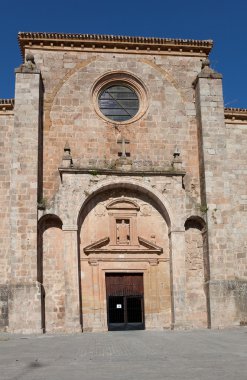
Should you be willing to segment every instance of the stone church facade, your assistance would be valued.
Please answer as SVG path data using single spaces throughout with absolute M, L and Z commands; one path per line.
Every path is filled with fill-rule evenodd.
M 222 76 L 211 68 L 208 56 L 213 44 L 209 41 L 71 34 L 20 33 L 18 37 L 24 63 L 16 70 L 15 99 L 0 100 L 1 171 L 0 182 L 1 222 L 0 229 L 1 252 L 0 259 L 0 331 L 33 333 L 56 332 L 102 331 L 122 329 L 142 329 L 217 328 L 247 324 L 247 241 L 246 237 L 247 215 L 247 109 L 224 108 L 222 89 Z

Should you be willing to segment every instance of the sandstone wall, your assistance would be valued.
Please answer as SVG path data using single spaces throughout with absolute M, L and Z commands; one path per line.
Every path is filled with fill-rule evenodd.
M 64 253 L 63 236 L 60 223 L 55 219 L 50 218 L 47 222 L 43 224 L 42 233 L 42 276 L 42 280 L 45 296 L 43 308 L 44 307 L 45 314 L 43 324 L 44 330 L 48 332 L 61 332 L 65 330 L 64 326 L 65 318 L 65 283 L 64 272 L 66 269 L 64 266 Z
M 229 264 L 227 267 L 227 272 L 232 279 L 243 279 L 247 280 L 247 226 L 247 169 L 246 165 L 247 159 L 247 152 L 245 148 L 247 145 L 247 123 L 241 123 L 242 122 L 226 123 L 226 150 L 227 154 L 226 158 L 227 166 L 228 190 L 230 196 L 229 215 L 229 232 L 226 241 L 227 248 L 226 253 L 228 256 Z
M 192 83 L 201 68 L 201 58 L 197 57 L 155 56 L 150 55 L 143 57 L 136 54 L 73 52 L 39 51 L 33 50 L 37 65 L 41 70 L 45 88 L 44 107 L 44 197 L 51 200 L 58 188 L 59 180 L 57 168 L 61 163 L 64 145 L 68 140 L 72 153 L 75 166 L 108 167 L 113 167 L 119 150 L 117 140 L 122 132 L 130 141 L 130 149 L 133 166 L 137 168 L 152 168 L 169 167 L 176 144 L 181 151 L 185 168 L 189 175 L 189 186 L 197 187 L 195 192 L 199 193 L 199 181 L 197 132 L 195 115 L 194 94 Z M 106 122 L 95 113 L 91 92 L 94 83 L 104 74 L 116 70 L 126 71 L 141 79 L 147 89 L 149 108 L 141 119 L 125 127 L 118 127 L 110 122 Z
M 45 90 L 44 95 L 44 198 L 48 210 L 60 216 L 65 225 L 76 225 L 77 217 L 69 207 L 76 205 L 81 191 L 80 199 L 89 195 L 93 186 L 106 176 L 97 176 L 97 169 L 114 169 L 120 148 L 117 141 L 122 134 L 131 142 L 128 147 L 133 170 L 172 170 L 171 164 L 175 147 L 179 147 L 186 175 L 182 185 L 181 178 L 153 178 L 143 179 L 160 192 L 166 195 L 171 203 L 175 214 L 181 217 L 177 225 L 181 230 L 179 237 L 174 237 L 173 245 L 180 251 L 174 258 L 174 289 L 177 321 L 182 326 L 185 320 L 184 307 L 186 300 L 185 281 L 186 277 L 183 271 L 185 265 L 183 228 L 186 218 L 194 214 L 200 214 L 200 187 L 196 114 L 193 83 L 201 68 L 201 57 L 151 56 L 137 56 L 139 54 L 71 52 L 32 50 L 37 65 L 41 70 Z M 127 72 L 140 79 L 147 91 L 148 109 L 141 119 L 122 127 L 117 126 L 112 122 L 106 122 L 95 111 L 92 96 L 93 86 L 101 76 L 112 71 L 122 71 Z M 74 168 L 89 167 L 96 169 L 89 181 L 81 183 L 79 177 L 63 177 L 63 185 L 60 187 L 60 178 L 57 168 L 61 166 L 64 147 L 67 141 L 71 150 Z M 92 224 L 95 235 L 97 222 Z M 110 176 L 112 183 L 119 179 Z M 200 290 L 203 286 L 203 278 L 199 284 Z
M 212 158 L 215 156 L 212 153 L 211 164 L 217 168 L 217 173 L 211 179 L 213 192 L 216 196 L 215 201 L 209 206 L 207 214 L 208 214 L 209 233 L 211 237 L 210 260 L 211 278 L 210 287 L 212 327 L 222 327 L 232 325 L 246 324 L 247 306 L 247 271 L 246 248 L 247 244 L 246 235 L 246 224 L 247 220 L 246 211 L 247 194 L 246 189 L 247 178 L 246 163 L 247 155 L 244 148 L 247 142 L 247 127 L 246 122 L 233 118 L 233 121 L 226 120 L 223 133 L 222 140 L 220 144 L 223 152 L 220 163 Z
M 0 179 L 0 248 L 0 331 L 5 328 L 8 323 L 8 290 L 7 283 L 10 273 L 9 259 L 10 249 L 10 180 L 11 158 L 11 141 L 13 129 L 13 111 L 0 111 L 0 144 L 1 148 L 0 157 L 0 166 L 1 170 Z
M 207 314 L 207 304 L 205 286 L 205 270 L 206 272 L 204 255 L 207 253 L 204 251 L 203 238 L 201 229 L 201 226 L 194 222 L 187 222 L 186 225 L 185 239 L 186 243 L 186 277 L 187 319 L 187 323 L 189 327 L 208 327 Z
M 242 319 L 246 312 L 246 277 L 242 276 L 245 269 L 246 261 L 241 269 L 239 263 L 240 256 L 244 256 L 245 236 L 244 228 L 246 218 L 239 211 L 243 205 L 246 189 L 246 177 L 244 167 L 244 159 L 238 157 L 239 143 L 243 147 L 246 139 L 245 134 L 240 132 L 238 127 L 233 133 L 225 123 L 221 75 L 212 70 L 209 66 L 209 62 L 206 62 L 195 83 L 199 142 L 202 204 L 207 220 L 210 273 L 210 279 L 207 283 L 210 299 L 211 327 L 222 327 L 244 323 Z
M 11 309 L 10 331 L 39 331 L 41 326 L 48 331 L 80 331 L 81 296 L 88 290 L 89 298 L 84 298 L 84 307 L 90 308 L 90 291 L 87 281 L 79 289 L 78 267 L 85 257 L 82 252 L 85 246 L 109 233 L 106 216 L 102 214 L 102 208 L 122 188 L 140 204 L 141 210 L 153 208 L 149 215 L 139 214 L 138 223 L 140 234 L 160 245 L 169 253 L 169 265 L 163 261 L 158 270 L 140 265 L 137 269 L 158 278 L 160 294 L 151 280 L 152 295 L 158 294 L 163 316 L 163 326 L 167 327 L 171 317 L 171 325 L 177 327 L 204 327 L 209 325 L 209 295 L 213 327 L 246 323 L 246 280 L 247 276 L 246 243 L 247 202 L 246 183 L 247 179 L 245 146 L 247 142 L 246 123 L 236 121 L 225 124 L 221 77 L 208 67 L 201 71 L 202 56 L 134 54 L 113 52 L 93 52 L 31 49 L 37 66 L 34 70 L 30 64 L 17 70 L 15 124 L 14 138 L 12 134 L 14 121 L 13 113 L 0 113 L 1 170 L 0 183 L 1 222 L 0 231 L 1 252 L 0 259 L 1 292 L 0 305 L 0 318 L 3 328 L 9 322 L 8 310 Z M 92 94 L 95 83 L 106 73 L 124 71 L 141 80 L 147 94 L 148 105 L 141 119 L 122 126 L 105 120 L 96 112 Z M 120 147 L 117 141 L 122 135 L 130 141 L 128 147 L 132 171 L 121 177 L 118 172 L 111 173 L 116 167 Z M 72 154 L 74 172 L 59 171 L 67 141 Z M 46 211 L 39 211 L 39 217 L 46 214 L 52 215 L 49 223 L 40 222 L 38 246 L 38 269 L 37 264 L 37 201 Z M 182 170 L 178 173 L 172 163 L 175 147 L 181 152 Z M 85 278 L 97 277 L 98 269 L 84 265 Z M 204 229 L 193 224 L 200 216 L 202 222 L 207 221 L 208 240 Z M 78 231 L 82 222 L 80 256 L 78 256 Z M 155 317 L 149 315 L 147 320 L 151 327 Z M 79 172 L 80 168 L 92 168 L 91 172 Z M 117 263 L 111 263 L 113 269 L 121 270 Z M 43 319 L 41 322 L 40 311 L 43 301 Z M 82 212 L 91 216 L 81 220 Z M 159 169 L 161 174 L 149 175 Z M 207 247 L 210 254 L 210 271 L 209 266 Z M 6 287 L 7 279 L 12 283 L 10 287 Z M 12 171 L 12 183 L 10 179 L 10 167 Z M 146 310 L 153 309 L 151 303 Z M 126 271 L 134 268 L 125 266 Z M 106 197 L 99 200 L 100 194 Z M 199 73 L 198 81 L 193 84 Z M 18 308 L 20 317 L 15 313 Z M 162 286 L 166 293 L 162 295 Z M 105 266 L 102 271 L 110 269 Z
M 227 232 L 225 236 L 225 248 L 224 252 L 227 259 L 225 270 L 227 281 L 222 281 L 220 289 L 220 296 L 228 309 L 231 304 L 229 312 L 233 317 L 236 324 L 247 324 L 247 228 L 247 171 L 246 167 L 247 157 L 247 153 L 245 148 L 247 143 L 247 125 L 246 121 L 236 120 L 232 122 L 226 121 L 226 144 L 227 182 L 230 201 L 228 207 L 228 224 L 225 223 Z
M 10 196 L 9 192 L 10 186 L 10 179 L 11 157 L 11 141 L 13 129 L 13 113 L 9 113 L 5 114 L 0 112 L 0 141 L 1 147 L 0 160 L 1 164 L 0 199 L 0 208 L 1 212 L 0 225 L 0 240 L 1 244 L 0 267 L 0 271 L 1 283 L 5 283 L 7 280 L 9 272 L 8 267 L 8 259 L 10 236 L 10 225 L 9 221 L 10 213 Z
M 16 71 L 15 102 L 13 137 L 11 141 L 11 166 L 10 199 L 11 204 L 10 211 L 10 228 L 11 232 L 10 241 L 11 248 L 9 257 L 10 261 L 11 269 L 9 277 L 10 291 L 9 304 L 9 331 L 16 332 L 41 332 L 41 286 L 37 281 L 37 216 L 38 182 L 39 136 L 41 127 L 42 111 L 42 87 L 41 83 L 40 72 L 33 67 L 23 64 Z

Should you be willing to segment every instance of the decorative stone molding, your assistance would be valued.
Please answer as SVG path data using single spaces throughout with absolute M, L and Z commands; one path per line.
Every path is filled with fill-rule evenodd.
M 150 265 L 149 260 L 151 260 L 147 257 L 132 257 L 128 256 L 124 257 L 114 257 L 109 256 L 105 257 L 97 257 L 95 260 L 94 258 L 82 257 L 80 259 L 81 262 L 88 262 L 89 264 L 92 263 L 96 262 L 98 264 L 94 264 L 97 265 L 101 262 L 105 263 L 110 262 L 114 262 L 129 263 L 127 262 L 134 263 L 149 263 Z M 161 263 L 162 262 L 169 262 L 171 258 L 167 257 L 163 257 L 165 258 L 159 257 L 157 260 L 157 264 Z M 145 270 L 147 268 L 144 268 L 141 270 Z
M 183 228 L 178 228 L 174 229 L 170 229 L 168 234 L 169 236 L 174 233 L 184 233 L 185 232 L 185 228 L 181 229 Z
M 78 230 L 78 226 L 76 225 L 63 225 L 62 228 L 63 231 L 76 231 Z
M 232 124 L 237 124 L 241 123 L 242 124 L 246 124 L 247 122 L 247 109 L 235 108 L 225 108 L 225 114 L 224 112 L 226 124 L 227 123 Z
M 180 176 L 184 177 L 186 173 L 185 170 L 156 170 L 150 171 L 152 170 L 134 170 L 124 171 L 113 169 L 104 169 L 98 168 L 94 169 L 90 168 L 68 168 L 60 167 L 58 169 L 61 176 L 62 178 L 63 174 L 90 174 L 95 175 L 96 172 L 98 176 L 99 175 L 109 175 L 128 176 L 132 176 L 130 175 L 143 177 L 144 176 L 166 176 L 164 177 Z
M 4 112 L 9 111 L 13 111 L 14 109 L 14 104 L 15 100 L 13 99 L 0 99 L 0 112 L 2 111 Z
M 108 123 L 116 125 L 125 125 L 130 124 L 140 119 L 146 112 L 148 108 L 148 95 L 147 90 L 143 82 L 138 78 L 131 73 L 123 71 L 110 71 L 112 72 L 106 73 L 97 80 L 94 84 L 91 91 L 93 100 L 94 107 L 97 114 Z M 110 120 L 104 115 L 102 113 L 99 108 L 98 101 L 99 94 L 110 85 L 116 85 L 119 84 L 126 85 L 134 89 L 138 96 L 139 100 L 139 109 L 136 115 L 125 121 L 116 121 Z
M 139 205 L 134 201 L 124 197 L 120 198 L 118 198 L 111 201 L 107 204 L 106 208 L 111 210 L 113 209 L 118 210 L 122 209 L 126 210 L 127 209 L 131 209 L 139 211 L 140 209 Z
M 159 264 L 159 260 L 157 259 L 150 259 L 148 260 L 151 267 L 152 266 L 157 266 Z
M 42 33 L 19 32 L 18 37 L 19 44 L 23 57 L 26 48 L 44 49 L 59 50 L 77 50 L 96 51 L 100 50 L 104 51 L 119 51 L 127 53 L 131 53 L 135 52 L 139 54 L 166 54 L 175 55 L 198 56 L 208 56 L 213 46 L 213 40 L 207 40 L 175 39 L 164 38 L 119 36 L 107 35 L 83 34 Z
M 148 194 L 151 199 L 159 206 L 169 228 L 172 226 L 172 229 L 179 225 L 179 221 L 175 218 L 175 214 L 171 204 L 167 198 L 156 189 L 151 186 L 147 183 L 138 181 L 138 179 L 130 178 L 124 179 L 120 177 L 114 179 L 114 181 L 112 177 L 104 180 L 94 185 L 91 189 L 90 197 L 92 197 L 99 193 L 110 189 L 122 187 L 123 188 L 132 189 L 136 191 L 139 191 L 144 194 Z M 81 209 L 89 199 L 85 200 L 85 197 L 82 195 L 74 206 L 72 214 L 76 221 Z
M 84 248 L 84 252 L 86 255 L 95 254 L 101 254 L 105 253 L 110 254 L 141 254 L 152 254 L 161 255 L 163 252 L 163 248 L 143 238 L 138 237 L 138 245 L 116 245 L 118 244 L 113 245 L 109 244 L 110 240 L 109 236 L 104 238 L 98 241 L 91 244 Z
M 88 260 L 89 265 L 94 266 L 98 266 L 99 264 L 99 263 L 98 259 L 95 259 L 93 258 Z

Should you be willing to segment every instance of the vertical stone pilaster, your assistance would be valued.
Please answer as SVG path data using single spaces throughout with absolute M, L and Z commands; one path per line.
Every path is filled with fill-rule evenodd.
M 93 312 L 92 327 L 91 325 L 92 331 L 102 331 L 101 309 L 100 289 L 99 270 L 99 263 L 97 259 L 90 259 L 89 262 L 90 267 L 91 265 L 92 275 L 92 288 L 93 298 L 92 302 Z
M 171 279 L 172 301 L 172 328 L 182 328 L 186 327 L 186 279 L 185 256 L 185 232 L 178 230 L 170 231 L 170 251 L 171 273 Z
M 37 281 L 37 204 L 38 182 L 38 159 L 39 133 L 41 126 L 42 104 L 42 91 L 40 71 L 36 69 L 33 56 L 28 54 L 26 63 L 16 70 L 15 105 L 14 128 L 12 146 L 11 178 L 10 189 L 11 208 L 10 217 L 11 241 L 11 253 L 10 260 L 11 272 L 10 287 L 9 310 L 9 331 L 22 332 L 41 332 L 41 296 L 40 285 Z
M 200 161 L 200 168 L 202 203 L 202 211 L 208 214 L 207 215 L 210 261 L 211 267 L 211 278 L 225 275 L 222 271 L 222 266 L 217 264 L 222 253 L 219 248 L 220 238 L 226 226 L 222 222 L 223 219 L 218 216 L 224 212 L 228 199 L 225 190 L 225 184 L 226 180 L 225 175 L 226 143 L 226 134 L 224 118 L 224 109 L 222 87 L 222 76 L 209 68 L 209 62 L 207 59 L 195 83 L 196 105 L 198 122 Z M 214 210 L 217 210 L 218 219 L 217 224 L 212 216 Z
M 149 288 L 150 286 L 149 293 L 150 303 L 150 307 L 149 324 L 148 328 L 153 329 L 158 328 L 159 326 L 159 314 L 160 310 L 159 305 L 158 286 L 157 281 L 158 283 L 158 260 L 156 259 L 151 259 L 149 260 L 150 268 L 150 281 Z
M 78 244 L 77 226 L 63 226 L 64 240 L 64 266 L 65 288 L 65 326 L 66 332 L 81 332 L 80 316 L 81 310 L 80 304 L 79 281 Z
M 202 208 L 207 216 L 208 238 L 208 255 L 210 272 L 207 276 L 209 280 L 207 285 L 210 304 L 208 302 L 208 308 L 211 312 L 211 323 L 212 327 L 217 327 L 232 324 L 233 320 L 232 316 L 236 312 L 225 313 L 226 307 L 221 296 L 221 287 L 222 281 L 226 280 L 228 276 L 226 269 L 229 261 L 229 248 L 227 248 L 228 231 L 230 232 L 229 208 L 230 202 L 228 190 L 226 164 L 227 160 L 226 149 L 226 130 L 224 118 L 224 108 L 222 88 L 222 76 L 214 71 L 209 66 L 209 62 L 207 59 L 203 64 L 202 71 L 198 76 L 195 83 L 195 90 L 198 125 L 199 147 L 200 157 L 200 168 L 202 203 Z

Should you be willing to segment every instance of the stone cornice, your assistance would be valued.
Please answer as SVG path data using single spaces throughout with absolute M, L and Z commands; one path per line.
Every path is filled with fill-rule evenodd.
M 175 176 L 184 177 L 186 173 L 184 170 L 173 170 L 175 169 L 167 170 L 159 170 L 155 171 L 145 170 L 129 170 L 125 171 L 113 169 L 107 169 L 97 168 L 93 169 L 89 168 L 69 168 L 60 167 L 58 170 L 62 178 L 63 174 L 89 174 L 94 176 L 103 175 L 129 176 L 161 176 L 170 177 Z
M 14 109 L 14 99 L 0 99 L 0 112 L 2 113 L 11 112 L 11 114 Z
M 227 123 L 231 123 L 236 124 L 240 123 L 247 124 L 247 109 L 235 108 L 225 108 L 225 113 L 224 111 L 225 117 L 226 124 Z
M 116 51 L 128 53 L 136 53 L 140 54 L 144 53 L 153 54 L 167 54 L 176 55 L 199 56 L 208 56 L 213 45 L 213 40 L 207 40 L 175 39 L 166 38 L 138 37 L 106 35 L 84 34 L 43 33 L 39 32 L 35 33 L 31 32 L 18 32 L 18 40 L 22 54 L 24 57 L 26 48 L 45 49 L 57 50 L 102 51 Z

